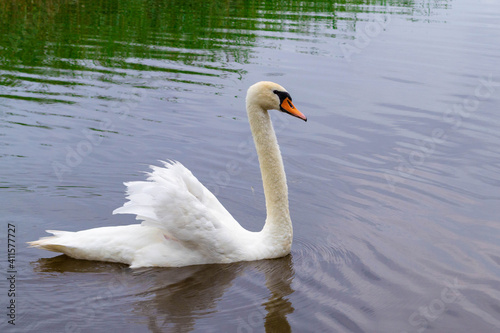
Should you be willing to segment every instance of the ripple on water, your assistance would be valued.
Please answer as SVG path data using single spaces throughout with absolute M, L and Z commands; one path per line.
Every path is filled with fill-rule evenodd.
M 498 112 L 498 4 L 494 1 L 449 1 L 394 1 L 334 4 L 329 1 L 200 2 L 195 11 L 189 1 L 170 1 L 166 11 L 164 2 L 104 1 L 57 2 L 39 6 L 34 1 L 5 2 L 0 8 L 0 96 L 2 217 L 18 225 L 20 238 L 36 239 L 48 228 L 75 230 L 106 225 L 134 223 L 133 217 L 112 217 L 109 212 L 123 202 L 123 181 L 143 179 L 148 165 L 167 158 L 182 160 L 250 230 L 259 230 L 266 216 L 258 166 L 244 111 L 244 91 L 255 80 L 270 77 L 284 83 L 310 118 L 300 129 L 273 116 L 287 171 L 295 238 L 291 256 L 251 263 L 131 270 L 124 265 L 78 261 L 64 257 L 37 260 L 50 254 L 21 247 L 19 257 L 19 319 L 24 331 L 90 331 L 103 326 L 115 331 L 282 332 L 398 332 L 413 331 L 494 332 L 500 327 L 498 218 L 500 142 Z M 75 161 L 61 180 L 55 175 L 52 162 L 67 164 Z M 476 91 L 484 80 L 494 81 L 489 96 L 478 98 Z M 68 154 L 79 149 L 85 158 L 71 160 Z M 240 168 L 236 175 L 226 172 L 235 162 Z M 349 56 L 345 51 L 354 46 L 355 52 Z M 9 10 L 15 5 L 24 10 Z

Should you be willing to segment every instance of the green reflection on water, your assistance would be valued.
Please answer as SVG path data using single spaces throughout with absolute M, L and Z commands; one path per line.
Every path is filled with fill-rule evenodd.
M 323 21 L 335 30 L 340 19 L 356 19 L 356 17 L 338 17 L 338 13 L 346 12 L 355 13 L 373 11 L 376 5 L 378 13 L 384 13 L 384 7 L 413 7 L 416 1 L 222 1 L 215 0 L 191 1 L 180 0 L 166 1 L 108 0 L 66 1 L 19 0 L 0 2 L 0 20 L 2 24 L 0 31 L 1 67 L 5 69 L 14 66 L 47 66 L 65 69 L 80 69 L 91 66 L 77 60 L 90 60 L 104 67 L 135 68 L 132 64 L 118 60 L 132 58 L 172 60 L 188 63 L 195 61 L 212 62 L 225 62 L 229 59 L 234 62 L 247 62 L 251 46 L 255 44 L 258 31 L 313 33 L 309 28 L 313 22 Z
M 243 48 L 232 48 L 228 46 L 242 46 L 252 42 L 256 38 L 251 34 L 244 34 L 227 29 L 254 29 L 257 22 L 250 20 L 237 20 L 236 18 L 256 18 L 257 7 L 251 2 L 187 1 L 11 1 L 2 3 L 0 11 L 0 20 L 6 23 L 1 30 L 2 67 L 19 65 L 28 66 L 48 66 L 58 68 L 81 69 L 82 64 L 74 60 L 92 60 L 105 67 L 114 67 L 127 68 L 127 64 L 116 60 L 127 58 L 166 59 L 188 63 L 195 60 L 211 62 L 225 60 L 217 51 L 224 50 L 236 61 L 245 61 L 248 55 L 248 50 Z
M 374 16 L 401 15 L 413 16 L 416 9 L 425 7 L 425 14 L 432 8 L 447 6 L 448 0 L 414 1 L 405 0 L 305 1 L 283 1 L 155 0 L 84 0 L 80 1 L 60 0 L 0 0 L 0 87 L 10 91 L 0 97 L 36 101 L 47 98 L 48 103 L 60 102 L 49 97 L 49 89 L 53 95 L 72 96 L 71 86 L 93 86 L 96 81 L 111 84 L 123 84 L 120 78 L 139 77 L 144 73 L 156 73 L 159 81 L 204 85 L 214 85 L 212 78 L 223 78 L 227 73 L 244 74 L 242 65 L 250 61 L 256 47 L 277 47 L 273 40 L 291 40 L 313 45 L 312 39 L 330 40 L 336 38 L 354 39 L 359 23 L 374 20 Z M 137 81 L 133 87 L 153 88 Z

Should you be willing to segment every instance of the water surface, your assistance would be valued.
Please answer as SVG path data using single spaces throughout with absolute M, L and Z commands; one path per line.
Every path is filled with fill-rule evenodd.
M 104 329 L 125 332 L 493 332 L 500 330 L 500 230 L 498 223 L 500 196 L 500 72 L 500 3 L 486 0 L 382 1 L 61 1 L 0 2 L 0 206 L 3 221 L 2 244 L 6 244 L 8 224 L 16 226 L 16 326 L 1 320 L 2 331 L 92 332 Z M 123 181 L 142 180 L 149 165 L 168 159 L 178 160 L 191 170 L 247 229 L 260 230 L 266 215 L 260 175 L 244 108 L 245 89 L 258 80 L 273 80 L 288 88 L 297 107 L 308 116 L 308 123 L 275 112 L 273 118 L 287 173 L 295 241 L 290 255 L 281 259 L 223 265 L 130 270 L 126 265 L 81 261 L 28 247 L 23 243 L 43 236 L 46 229 L 75 231 L 95 227 L 136 223 L 132 216 L 110 214 L 125 201 Z M 7 284 L 2 280 L 2 306 L 8 306 Z M 7 252 L 3 253 L 1 272 L 8 277 Z M 228 168 L 236 163 L 239 172 L 229 174 Z

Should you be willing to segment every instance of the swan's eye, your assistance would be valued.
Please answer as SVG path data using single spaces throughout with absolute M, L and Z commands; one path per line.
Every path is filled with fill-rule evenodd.
M 274 90 L 273 93 L 274 93 L 279 97 L 280 101 L 279 110 L 286 113 L 299 118 L 307 122 L 307 118 L 300 111 L 296 109 L 292 102 L 292 99 L 289 93 L 285 91 Z
M 288 110 L 288 108 L 294 108 L 292 103 L 292 99 L 289 93 L 285 91 L 274 90 L 273 92 L 279 97 L 280 101 L 280 110 L 284 112 L 290 113 Z
M 278 96 L 280 100 L 280 104 L 281 104 L 288 98 L 291 102 L 292 100 L 292 99 L 289 93 L 285 91 L 274 90 L 273 92 Z

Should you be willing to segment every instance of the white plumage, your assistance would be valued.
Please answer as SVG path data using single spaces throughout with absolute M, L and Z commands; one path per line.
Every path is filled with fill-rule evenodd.
M 128 202 L 113 212 L 115 214 L 135 214 L 142 224 L 97 228 L 75 232 L 47 230 L 52 236 L 28 243 L 32 246 L 65 254 L 74 258 L 81 259 L 128 263 L 132 268 L 153 266 L 176 267 L 199 264 L 216 263 L 224 263 L 281 257 L 289 253 L 292 241 L 292 228 L 289 213 L 286 180 L 280 152 L 267 110 L 277 109 L 305 120 L 305 116 L 296 109 L 291 102 L 291 98 L 284 88 L 272 82 L 260 82 L 249 88 L 247 95 L 247 111 L 259 158 L 266 198 L 267 218 L 263 230 L 259 232 L 246 231 L 220 203 L 213 194 L 204 187 L 188 169 L 178 162 L 163 162 L 163 167 L 151 166 L 152 170 L 146 181 L 126 182 Z

